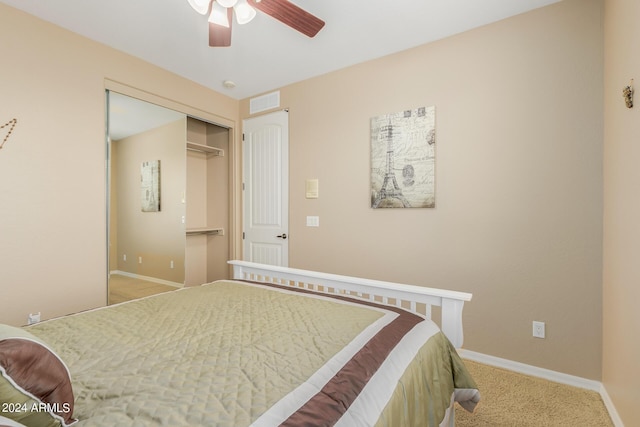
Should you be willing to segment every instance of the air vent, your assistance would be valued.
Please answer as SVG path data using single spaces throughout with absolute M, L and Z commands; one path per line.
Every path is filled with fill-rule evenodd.
M 280 107 L 280 93 L 281 92 L 277 91 L 250 99 L 250 114 L 253 114 Z

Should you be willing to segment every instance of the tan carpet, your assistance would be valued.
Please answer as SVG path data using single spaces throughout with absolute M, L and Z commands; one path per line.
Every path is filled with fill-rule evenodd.
M 177 290 L 178 288 L 153 282 L 132 278 L 123 275 L 111 274 L 109 280 L 109 284 L 108 303 L 109 305 L 144 297 L 160 293 Z
M 465 360 L 466 365 L 476 381 L 481 394 L 481 401 L 472 415 L 456 404 L 456 427 L 479 426 L 490 426 L 494 427 L 505 426 L 530 427 L 552 426 L 565 427 L 608 427 L 613 425 L 601 397 L 597 392 L 560 384 L 530 376 Z

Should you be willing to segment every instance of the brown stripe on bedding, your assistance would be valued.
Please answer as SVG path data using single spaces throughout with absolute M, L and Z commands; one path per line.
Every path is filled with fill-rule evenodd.
M 322 294 L 322 296 L 372 307 L 380 308 L 398 313 L 398 317 L 384 327 L 361 348 L 327 383 L 322 389 L 280 425 L 282 426 L 298 427 L 305 426 L 314 427 L 334 425 L 348 409 L 393 349 L 410 330 L 424 319 L 401 308 L 379 304 L 339 295 Z M 251 283 L 308 294 L 319 294 L 309 290 L 268 283 L 245 281 Z

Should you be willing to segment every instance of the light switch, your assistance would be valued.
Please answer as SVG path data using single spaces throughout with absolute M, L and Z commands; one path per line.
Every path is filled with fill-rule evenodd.
M 306 219 L 306 226 L 311 227 L 319 227 L 319 217 L 317 216 L 307 216 Z
M 306 182 L 306 198 L 309 199 L 317 199 L 319 196 L 319 184 L 318 179 L 307 179 Z

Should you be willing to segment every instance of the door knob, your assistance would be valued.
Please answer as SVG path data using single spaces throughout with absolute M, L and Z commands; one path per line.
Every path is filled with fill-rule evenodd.
M 283 239 L 287 239 L 287 237 L 286 233 L 284 233 L 282 234 L 275 237 L 277 237 Z

